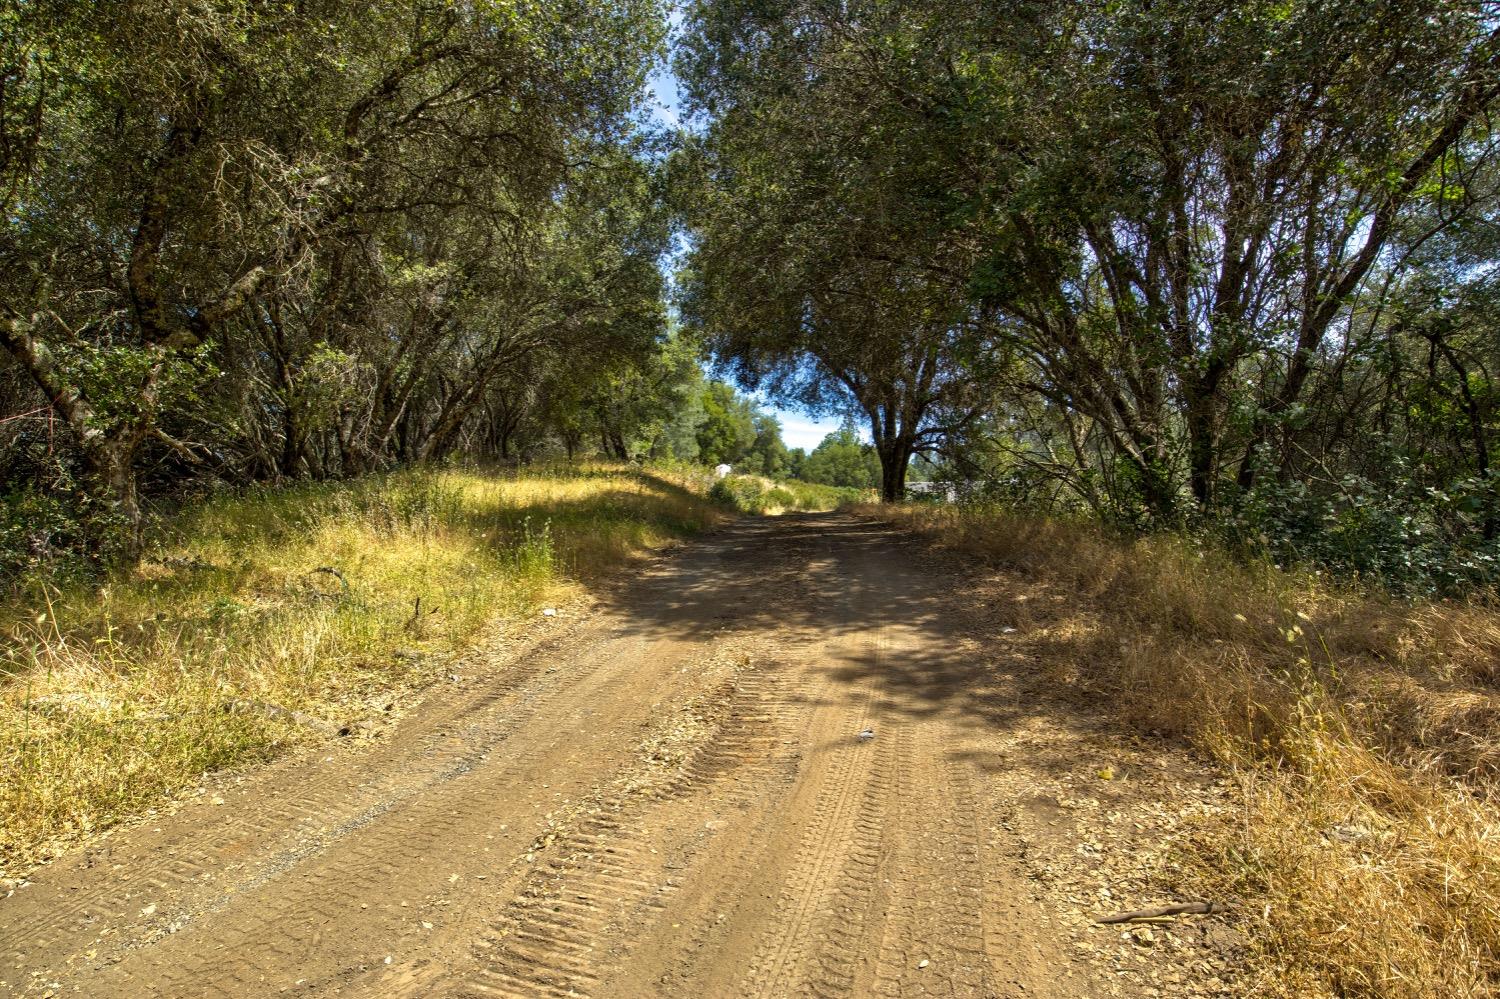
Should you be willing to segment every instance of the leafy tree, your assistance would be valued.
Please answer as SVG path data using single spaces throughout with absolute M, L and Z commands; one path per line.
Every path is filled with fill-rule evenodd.
M 85 471 L 139 534 L 138 471 L 145 461 L 231 478 L 348 473 L 398 460 L 425 460 L 490 441 L 505 452 L 538 396 L 517 374 L 542 369 L 554 350 L 654 351 L 663 316 L 657 260 L 663 235 L 654 181 L 632 119 L 665 27 L 654 0 L 593 4 L 548 0 L 526 6 L 410 0 L 372 5 L 329 0 L 293 5 L 182 2 L 96 4 L 60 2 L 5 5 L 0 14 L 0 190 L 6 222 L 0 237 L 0 346 L 67 428 Z
M 685 368 L 684 380 L 679 391 L 681 400 L 669 416 L 658 444 L 659 452 L 656 456 L 701 463 L 699 432 L 708 418 L 704 400 L 707 390 L 707 382 L 698 366 L 694 364 Z
M 878 488 L 881 482 L 882 466 L 880 459 L 871 446 L 861 442 L 854 428 L 848 425 L 828 435 L 807 457 L 802 466 L 800 476 L 804 481 L 833 486 L 865 489 Z
M 746 456 L 746 460 L 751 468 L 768 477 L 778 479 L 790 477 L 790 455 L 782 438 L 780 422 L 770 414 L 757 412 L 754 416 L 755 437 Z
M 704 463 L 714 465 L 722 464 L 738 465 L 756 442 L 757 432 L 754 408 L 750 402 L 739 395 L 731 385 L 716 381 L 708 384 L 701 400 L 705 417 L 697 432 L 699 456 Z
M 803 448 L 797 447 L 789 450 L 787 456 L 785 477 L 807 481 L 805 473 L 806 467 L 807 452 Z
M 685 215 L 701 240 L 686 281 L 685 309 L 746 378 L 808 405 L 865 410 L 881 454 L 962 447 L 993 473 L 1053 484 L 1065 494 L 1138 524 L 1170 524 L 1241 507 L 1268 476 L 1276 485 L 1321 474 L 1305 456 L 1311 422 L 1333 427 L 1335 389 L 1393 329 L 1389 303 L 1418 254 L 1494 202 L 1489 111 L 1500 92 L 1500 41 L 1491 4 L 1424 2 L 1026 2 L 1008 5 L 1002 33 L 991 4 L 847 3 L 700 1 L 692 6 L 681 68 L 705 127 L 679 160 Z M 1463 393 L 1453 360 L 1473 376 L 1475 355 L 1449 357 L 1437 343 L 1432 354 L 1468 429 L 1470 460 L 1481 466 L 1482 393 Z M 925 359 L 934 358 L 940 381 L 923 384 Z
M 965 301 L 938 260 L 951 250 L 932 241 L 942 233 L 924 226 L 918 173 L 903 162 L 884 119 L 859 111 L 862 94 L 846 91 L 845 80 L 860 81 L 862 54 L 846 45 L 853 25 L 841 10 L 805 10 L 797 4 L 747 5 L 704 1 L 689 9 L 693 32 L 678 64 L 692 103 L 710 116 L 707 132 L 684 148 L 676 163 L 679 203 L 698 240 L 682 278 L 684 316 L 744 385 L 763 388 L 780 401 L 815 411 L 857 415 L 866 424 L 883 465 L 882 492 L 886 499 L 900 499 L 911 454 L 975 417 L 973 390 L 984 379 L 993 318 Z

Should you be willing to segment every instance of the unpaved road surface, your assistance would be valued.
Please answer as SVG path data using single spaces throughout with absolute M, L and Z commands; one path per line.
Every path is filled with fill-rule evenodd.
M 625 585 L 462 664 L 459 674 L 380 738 L 279 762 L 55 863 L 0 903 L 0 995 L 175 996 L 943 996 L 1062 997 L 1143 993 L 1154 974 L 1108 966 L 1078 942 L 1083 922 L 1037 868 L 1035 829 L 1055 828 L 1069 798 L 1037 797 L 1037 781 L 1069 761 L 1068 720 L 1032 696 L 1022 674 L 997 671 L 992 653 L 1012 636 L 975 640 L 965 568 L 888 529 L 844 515 L 747 520 L 649 563 Z

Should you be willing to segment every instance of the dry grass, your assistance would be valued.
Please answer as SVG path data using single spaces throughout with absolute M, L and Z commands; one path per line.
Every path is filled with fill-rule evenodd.
M 509 477 L 461 473 L 409 473 L 351 483 L 260 492 L 210 501 L 176 520 L 140 567 L 99 587 L 61 589 L 38 583 L 0 612 L 0 876 L 16 876 L 76 838 L 131 817 L 198 781 L 207 771 L 268 757 L 291 745 L 327 737 L 326 731 L 380 711 L 393 697 L 442 675 L 444 662 L 474 641 L 488 622 L 531 615 L 646 550 L 707 527 L 720 515 L 703 496 L 708 484 L 608 468 L 568 468 Z M 228 709 L 239 702 L 278 706 L 316 720 L 308 725 L 279 712 Z
M 1198 889 L 1239 901 L 1238 912 L 1259 949 L 1256 994 L 1421 999 L 1500 995 L 1500 813 L 1494 804 L 1500 768 L 1500 614 L 1480 605 L 1406 603 L 1331 586 L 1315 577 L 1236 563 L 1181 538 L 1115 541 L 1084 525 L 1020 517 L 1003 511 L 913 506 L 863 509 L 1017 571 L 1054 598 L 1016 607 L 1017 623 L 1039 635 L 1041 668 L 1108 703 L 1141 729 L 1181 735 L 1213 750 L 1239 778 L 1241 814 L 1196 836 L 1188 864 Z

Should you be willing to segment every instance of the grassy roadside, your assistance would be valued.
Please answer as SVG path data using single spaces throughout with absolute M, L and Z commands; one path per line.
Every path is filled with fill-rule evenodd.
M 1500 995 L 1500 812 L 1494 804 L 1500 770 L 1500 613 L 1477 605 L 1402 602 L 1330 586 L 1314 577 L 1243 565 L 1179 539 L 1116 542 L 1085 526 L 1025 518 L 999 510 L 927 506 L 860 509 L 1012 569 L 1062 598 L 1017 606 L 1018 624 L 1044 634 L 1042 667 L 1054 679 L 1101 697 L 1139 728 L 1182 735 L 1213 751 L 1238 780 L 1242 811 L 1185 842 L 1187 876 L 1204 897 L 1232 900 L 1259 953 L 1254 995 L 1427 998 Z
M 258 491 L 207 501 L 171 522 L 142 565 L 99 586 L 35 584 L 0 612 L 0 877 L 15 876 L 75 840 L 151 807 L 215 769 L 264 759 L 379 711 L 393 693 L 418 687 L 442 674 L 442 661 L 474 642 L 487 622 L 530 615 L 643 552 L 710 526 L 723 514 L 706 496 L 707 482 L 600 466 L 499 476 L 459 472 L 411 472 L 344 483 Z

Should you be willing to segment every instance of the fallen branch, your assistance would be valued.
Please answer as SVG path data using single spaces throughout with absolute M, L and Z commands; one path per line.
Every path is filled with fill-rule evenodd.
M 347 580 L 340 570 L 333 567 L 323 566 L 312 570 L 308 575 L 322 574 L 326 574 L 334 576 L 342 586 L 343 592 L 346 596 L 350 594 L 351 588 Z
M 1136 921 L 1152 920 L 1182 914 L 1211 914 L 1225 911 L 1226 907 L 1223 903 L 1209 902 L 1192 902 L 1174 904 L 1152 909 L 1124 912 L 1104 917 L 1096 918 L 1095 922 L 1101 924 L 1113 924 Z
M 310 715 L 269 703 L 239 699 L 232 699 L 225 704 L 225 711 L 257 714 L 273 720 L 290 722 L 331 737 L 347 734 L 348 729 L 341 729 Z
M 154 432 L 154 436 L 161 441 L 191 464 L 196 465 L 204 465 L 204 460 L 195 453 L 184 443 L 175 439 L 158 428 Z

